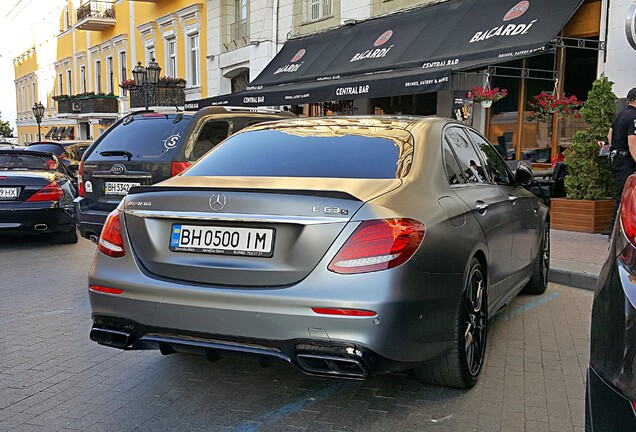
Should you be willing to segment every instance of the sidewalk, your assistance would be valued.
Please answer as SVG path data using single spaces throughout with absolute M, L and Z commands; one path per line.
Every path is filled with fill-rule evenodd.
M 548 281 L 571 286 L 592 290 L 596 289 L 596 283 L 602 266 L 608 255 L 608 236 L 600 234 L 591 234 L 557 230 L 551 229 L 551 267 Z

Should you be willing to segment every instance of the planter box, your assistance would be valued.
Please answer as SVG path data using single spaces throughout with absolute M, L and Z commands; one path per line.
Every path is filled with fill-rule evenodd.
M 79 99 L 80 105 L 80 113 L 118 113 L 118 103 L 117 99 L 113 98 L 106 98 L 93 97 L 87 98 Z
M 595 201 L 587 200 L 575 200 L 563 198 L 552 198 L 550 213 L 551 228 L 570 231 L 593 233 L 599 233 L 609 228 L 611 218 L 614 205 L 614 199 L 600 200 Z
M 58 114 L 67 113 L 71 112 L 70 111 L 70 100 L 58 100 L 57 103 L 57 110 Z

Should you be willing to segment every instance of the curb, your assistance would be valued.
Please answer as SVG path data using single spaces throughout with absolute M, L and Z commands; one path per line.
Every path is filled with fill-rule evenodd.
M 573 271 L 555 268 L 550 268 L 548 279 L 551 282 L 594 291 L 596 287 L 598 279 L 598 275 L 584 272 Z

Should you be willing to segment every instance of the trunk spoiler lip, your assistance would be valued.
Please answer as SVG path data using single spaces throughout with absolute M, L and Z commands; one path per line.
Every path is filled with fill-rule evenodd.
M 292 189 L 267 189 L 255 188 L 233 187 L 189 187 L 180 186 L 178 187 L 149 185 L 151 186 L 136 186 L 131 188 L 126 196 L 129 197 L 138 194 L 160 192 L 186 192 L 190 191 L 231 192 L 246 192 L 261 193 L 297 195 L 317 196 L 321 197 L 342 199 L 362 202 L 362 200 L 346 192 L 331 190 Z

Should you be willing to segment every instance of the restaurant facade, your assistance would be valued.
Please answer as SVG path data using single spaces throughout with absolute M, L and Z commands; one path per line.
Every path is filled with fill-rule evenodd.
M 301 115 L 366 114 L 441 115 L 469 123 L 484 132 L 492 143 L 501 145 L 510 159 L 526 159 L 536 162 L 547 162 L 570 144 L 575 131 L 585 125 L 577 116 L 553 116 L 541 119 L 533 118 L 531 105 L 536 95 L 544 93 L 585 99 L 592 83 L 603 69 L 606 45 L 601 22 L 607 8 L 605 1 L 562 0 L 556 4 L 548 0 L 452 0 L 433 2 L 355 0 L 344 5 L 338 0 L 293 1 L 291 35 L 270 62 L 259 71 L 252 70 L 244 90 L 188 102 L 186 108 L 194 109 L 212 105 L 245 106 L 284 106 Z M 470 99 L 469 93 L 473 86 L 506 89 L 507 96 L 486 108 Z

